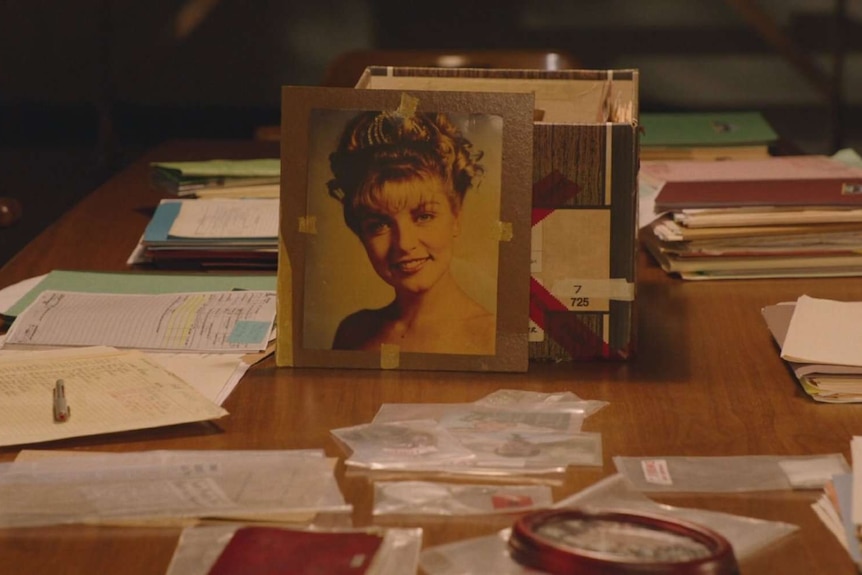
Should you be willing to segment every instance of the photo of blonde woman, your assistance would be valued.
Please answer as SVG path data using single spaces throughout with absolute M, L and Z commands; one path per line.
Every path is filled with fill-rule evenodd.
M 454 114 L 373 110 L 320 114 L 320 122 L 331 133 L 341 120 L 336 140 L 326 157 L 325 188 L 321 191 L 338 211 L 338 225 L 349 233 L 338 252 L 343 253 L 345 244 L 356 251 L 340 268 L 346 286 L 354 292 L 333 306 L 314 306 L 319 289 L 306 282 L 306 326 L 310 334 L 324 320 L 314 313 L 342 309 L 326 344 L 330 349 L 379 351 L 382 345 L 394 345 L 402 352 L 483 355 L 495 354 L 496 328 L 496 285 L 498 246 L 490 230 L 499 218 L 500 118 L 481 114 Z M 334 258 L 322 256 L 316 260 L 327 262 L 329 274 L 336 273 Z M 309 273 L 317 286 L 328 284 L 318 279 L 327 272 Z M 486 145 L 491 153 L 473 144 L 474 135 Z M 320 185 L 322 178 L 310 178 L 310 185 Z M 318 337 L 313 345 L 323 346 Z

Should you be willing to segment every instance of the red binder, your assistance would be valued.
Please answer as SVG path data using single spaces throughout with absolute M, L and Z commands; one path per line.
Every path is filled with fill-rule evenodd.
M 382 542 L 382 536 L 361 532 L 315 532 L 266 527 L 245 527 L 238 530 L 209 571 L 209 575 L 360 575 L 365 574 Z

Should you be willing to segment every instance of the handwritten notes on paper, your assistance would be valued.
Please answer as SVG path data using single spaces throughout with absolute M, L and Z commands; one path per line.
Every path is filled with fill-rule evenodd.
M 234 199 L 213 199 L 206 201 L 183 201 L 177 216 L 170 228 L 169 235 L 173 237 L 198 238 L 274 238 L 278 237 L 279 199 L 256 199 L 252 200 Z
M 19 315 L 7 335 L 5 347 L 16 349 L 40 347 L 109 345 L 115 347 L 148 350 L 206 352 L 254 352 L 264 350 L 270 338 L 275 318 L 276 296 L 274 291 L 233 291 L 157 294 L 96 294 L 46 290 Z
M 74 437 L 216 419 L 226 415 L 226 411 L 207 399 L 187 383 L 138 351 L 124 351 L 103 347 L 54 350 L 0 356 L 0 445 L 18 445 Z M 52 390 L 57 379 L 64 379 L 67 402 L 74 416 L 60 426 L 54 422 L 52 411 Z

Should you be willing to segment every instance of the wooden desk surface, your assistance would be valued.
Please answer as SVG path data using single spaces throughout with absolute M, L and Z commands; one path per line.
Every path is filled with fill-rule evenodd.
M 854 434 L 862 435 L 862 405 L 828 405 L 815 403 L 804 394 L 780 358 L 759 313 L 764 305 L 795 299 L 800 295 L 862 301 L 862 279 L 760 280 L 694 283 L 671 279 L 641 253 L 637 291 L 639 355 L 627 363 L 598 362 L 532 366 L 525 374 L 363 371 L 276 368 L 271 358 L 249 371 L 224 405 L 231 415 L 219 421 L 44 444 L 37 447 L 88 450 L 325 448 L 330 455 L 342 455 L 329 436 L 330 429 L 368 422 L 384 402 L 470 402 L 502 387 L 547 392 L 569 390 L 583 398 L 607 400 L 610 404 L 586 421 L 585 430 L 602 433 L 605 463 L 602 468 L 572 468 L 555 494 L 557 500 L 582 489 L 615 471 L 611 458 L 616 455 L 711 455 L 843 453 L 850 460 L 849 441 Z M 164 144 L 93 192 L 0 270 L 0 288 L 53 269 L 122 270 L 161 195 L 148 186 L 147 164 L 154 160 L 278 156 L 277 144 L 184 141 Z M 0 572 L 50 575 L 108 573 L 155 575 L 166 571 L 179 533 L 177 529 L 61 526 L 35 529 L 0 530 Z M 797 524 L 800 531 L 742 563 L 743 574 L 848 574 L 856 572 L 846 553 L 809 508 L 820 492 L 664 497 L 667 503 L 722 511 Z M 426 546 L 493 532 L 505 526 L 504 520 L 452 520 L 424 523 Z M 366 479 L 339 475 L 345 498 L 354 504 L 356 525 L 371 523 L 371 488 Z M 0 461 L 11 461 L 19 449 L 0 447 Z

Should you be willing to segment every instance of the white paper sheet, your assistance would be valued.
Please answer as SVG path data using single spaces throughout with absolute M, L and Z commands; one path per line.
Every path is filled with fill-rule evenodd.
M 142 353 L 101 347 L 4 355 L 0 359 L 0 445 L 16 445 L 113 432 L 162 426 L 220 418 L 228 413 L 206 398 L 177 376 L 163 368 Z M 67 422 L 57 423 L 53 417 L 53 388 L 58 379 L 64 380 L 67 400 L 72 413 Z
M 829 364 L 862 367 L 862 302 L 846 302 L 815 298 L 803 294 L 797 301 L 782 348 L 781 357 L 788 361 L 803 363 Z
M 198 238 L 274 238 L 278 237 L 279 199 L 212 199 L 204 201 L 183 201 L 179 213 L 170 228 L 169 235 L 175 237 Z
M 219 405 L 223 403 L 251 365 L 243 361 L 243 356 L 238 354 L 202 354 L 180 353 L 151 353 L 147 356 L 169 371 L 174 373 L 187 382 L 209 400 Z
M 11 308 L 14 304 L 40 282 L 47 274 L 42 275 L 29 278 L 8 286 L 0 290 L 0 312 L 5 312 Z

